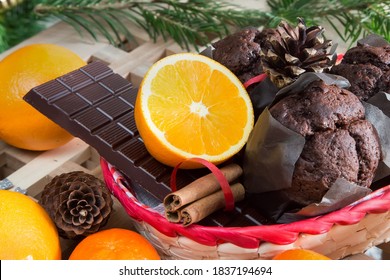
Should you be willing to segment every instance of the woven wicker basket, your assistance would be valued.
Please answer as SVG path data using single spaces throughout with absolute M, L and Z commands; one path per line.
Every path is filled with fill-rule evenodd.
M 163 259 L 269 259 L 282 250 L 293 248 L 300 248 L 311 249 L 328 256 L 333 259 L 339 259 L 354 254 L 361 253 L 373 246 L 390 241 L 390 185 L 382 188 L 340 210 L 325 215 L 286 224 L 268 225 L 244 227 L 211 227 L 194 224 L 188 227 L 168 222 L 162 213 L 138 201 L 131 186 L 131 182 L 126 181 L 117 169 L 101 158 L 101 165 L 106 185 L 123 206 L 128 214 L 134 221 L 136 227 L 157 249 Z

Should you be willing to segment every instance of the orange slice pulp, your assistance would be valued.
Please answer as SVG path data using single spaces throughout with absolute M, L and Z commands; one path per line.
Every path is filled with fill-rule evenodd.
M 137 127 L 147 149 L 154 158 L 167 165 L 174 166 L 189 158 L 197 157 L 205 159 L 215 164 L 222 163 L 240 151 L 246 143 L 253 126 L 254 118 L 252 105 L 248 94 L 240 81 L 229 69 L 208 57 L 201 55 L 189 53 L 181 53 L 166 57 L 157 62 L 149 69 L 140 86 L 135 106 L 135 118 Z M 197 163 L 189 161 L 182 164 L 181 168 L 197 168 L 201 166 Z

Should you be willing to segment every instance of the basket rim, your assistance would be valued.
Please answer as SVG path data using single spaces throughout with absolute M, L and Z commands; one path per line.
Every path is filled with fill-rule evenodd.
M 183 225 L 169 222 L 165 217 L 150 207 L 140 202 L 128 188 L 123 184 L 124 177 L 116 168 L 101 157 L 100 163 L 103 173 L 104 180 L 108 188 L 119 201 L 125 209 L 128 215 L 137 221 L 141 221 L 147 223 L 166 236 L 171 237 L 184 236 L 203 245 L 210 246 L 216 246 L 222 243 L 231 243 L 237 246 L 250 249 L 258 248 L 261 242 L 268 242 L 280 245 L 286 245 L 295 242 L 301 234 L 317 235 L 327 233 L 332 227 L 337 225 L 346 226 L 355 224 L 359 222 L 368 214 L 379 214 L 390 211 L 390 185 L 385 186 L 354 202 L 343 208 L 330 213 L 286 224 L 261 225 L 257 226 L 239 227 L 229 227 L 207 226 L 195 224 L 185 227 Z

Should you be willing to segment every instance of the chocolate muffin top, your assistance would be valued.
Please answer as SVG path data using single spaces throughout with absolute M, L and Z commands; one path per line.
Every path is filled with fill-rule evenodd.
M 384 74 L 380 77 L 380 78 L 377 84 L 377 90 L 378 92 L 381 91 L 385 92 L 390 93 L 390 68 L 388 71 L 382 73 Z
M 369 187 L 372 181 L 380 159 L 380 143 L 375 129 L 370 122 L 364 119 L 364 108 L 358 98 L 351 92 L 333 85 L 327 85 L 322 81 L 314 81 L 301 92 L 287 96 L 270 108 L 270 112 L 274 118 L 288 128 L 304 136 L 306 140 L 302 153 L 296 163 L 290 188 L 282 190 L 293 202 L 303 206 L 313 203 L 318 203 L 335 181 L 339 178 L 343 178 L 352 183 L 365 187 Z
M 357 97 L 348 90 L 340 88 L 335 85 L 327 85 L 321 80 L 312 83 L 298 94 L 294 94 L 287 96 L 270 108 L 271 115 L 285 126 L 305 137 L 321 131 L 332 130 L 357 120 L 364 118 L 364 107 Z
M 389 70 L 390 64 L 390 45 L 384 46 L 372 46 L 365 44 L 359 44 L 359 45 L 348 50 L 345 54 L 343 58 L 343 63 L 350 64 L 371 64 L 376 66 L 385 71 Z
M 366 43 L 358 43 L 358 45 L 348 50 L 345 54 L 341 63 L 333 67 L 330 71 L 330 73 L 343 76 L 348 79 L 351 84 L 349 90 L 358 96 L 360 100 L 365 101 L 379 92 L 382 91 L 389 93 L 390 89 L 389 75 L 390 73 L 390 45 L 385 42 L 381 41 L 382 42 L 374 46 Z
M 370 64 L 351 64 L 344 63 L 337 65 L 332 68 L 332 73 L 340 75 L 344 77 L 350 81 L 351 85 L 348 89 L 352 92 L 361 100 L 365 101 L 376 94 L 378 91 L 378 87 L 380 87 L 384 83 L 380 81 L 383 75 L 383 71 L 378 67 L 374 65 Z
M 212 44 L 214 48 L 213 53 L 213 59 L 221 63 L 233 72 L 243 83 L 255 76 L 261 74 L 260 47 L 260 31 L 253 27 L 248 27 L 230 35 Z

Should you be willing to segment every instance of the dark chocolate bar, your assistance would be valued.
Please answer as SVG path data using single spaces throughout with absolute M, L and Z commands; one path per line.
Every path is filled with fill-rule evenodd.
M 128 179 L 131 185 L 146 196 L 148 201 L 161 202 L 166 195 L 171 191 L 169 184 L 172 168 L 162 164 L 153 158 L 146 149 L 143 142 L 138 133 L 134 118 L 134 107 L 137 91 L 127 80 L 115 73 L 107 66 L 100 62 L 93 62 L 81 68 L 32 89 L 23 98 L 34 107 L 73 135 L 81 139 L 96 149 L 102 157 L 121 171 Z M 220 211 L 203 220 L 202 224 L 209 225 L 232 226 L 257 225 L 264 222 L 264 218 L 254 211 L 245 208 L 245 203 L 238 203 L 235 210 L 231 212 Z M 205 174 L 206 170 L 180 170 L 177 174 L 177 187 L 179 188 L 188 184 L 197 178 Z

